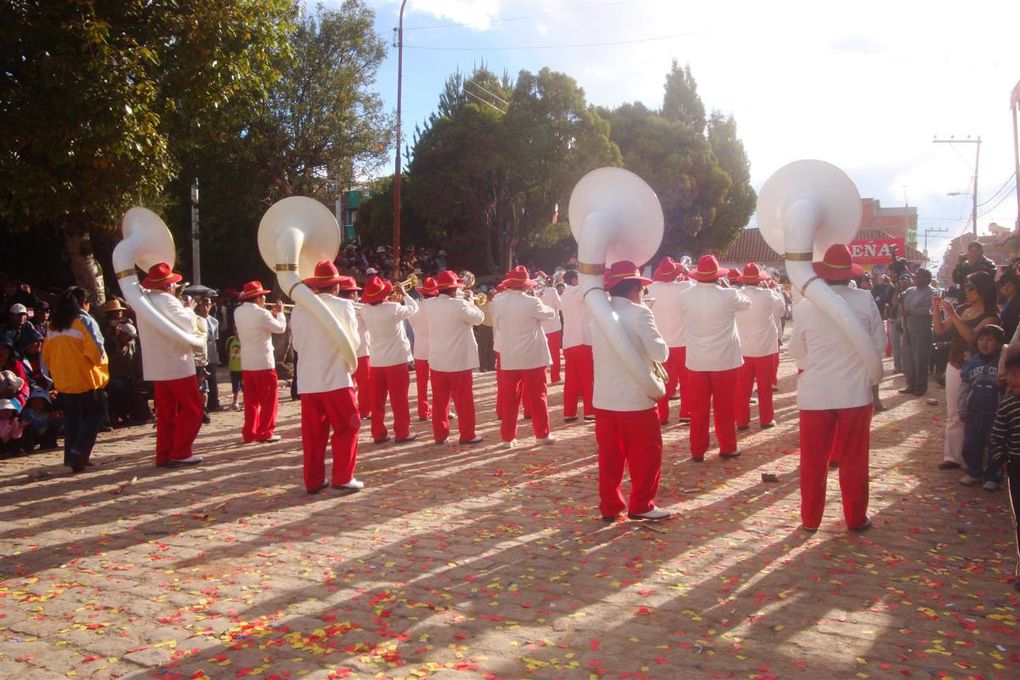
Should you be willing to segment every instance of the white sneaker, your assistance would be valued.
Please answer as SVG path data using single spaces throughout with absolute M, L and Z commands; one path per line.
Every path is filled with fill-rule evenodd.
M 657 507 L 658 506 L 653 506 L 653 508 L 645 513 L 635 514 L 628 514 L 628 518 L 635 520 L 648 520 L 655 521 L 667 519 L 671 516 L 670 512 Z
M 343 490 L 354 491 L 358 491 L 362 490 L 365 486 L 363 482 L 353 477 L 348 483 L 340 485 L 336 485 L 332 488 Z
M 536 438 L 536 445 L 543 446 L 552 444 L 556 442 L 556 438 L 550 434 L 549 436 L 542 438 Z
M 982 488 L 987 491 L 997 491 L 999 488 L 999 483 L 989 480 L 983 484 Z
M 282 436 L 275 434 L 267 438 L 261 440 L 257 440 L 257 443 L 274 443 L 282 440 Z
M 964 474 L 959 480 L 960 484 L 966 486 L 970 486 L 974 484 L 979 481 L 977 478 L 972 476 L 968 474 Z
M 519 442 L 515 439 L 507 442 L 502 442 L 502 447 L 506 449 L 513 449 L 517 447 L 518 443 Z

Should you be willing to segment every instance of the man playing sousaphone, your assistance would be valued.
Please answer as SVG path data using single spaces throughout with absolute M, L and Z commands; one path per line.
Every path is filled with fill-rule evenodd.
M 348 492 L 357 492 L 365 485 L 354 477 L 358 438 L 361 422 L 355 398 L 353 378 L 337 346 L 308 311 L 298 304 L 292 314 L 291 323 L 294 345 L 301 358 L 297 368 L 298 386 L 301 402 L 301 424 L 305 489 L 312 495 L 328 486 Z M 351 284 L 350 277 L 340 276 L 332 261 L 324 260 L 316 264 L 313 276 L 304 280 L 305 285 L 314 291 L 347 332 L 356 333 L 357 323 L 354 301 L 337 297 L 341 284 Z M 327 483 L 325 473 L 325 456 L 328 441 L 333 453 L 331 479 Z
M 176 343 L 158 330 L 153 319 L 140 312 L 137 316 L 139 334 L 142 347 L 142 363 L 144 380 L 153 382 L 156 411 L 156 466 L 161 467 L 175 467 L 202 463 L 202 458 L 192 455 L 192 446 L 201 427 L 203 411 L 202 399 L 195 376 L 195 361 L 192 346 Z M 150 268 L 140 285 L 149 291 L 148 300 L 160 315 L 190 335 L 196 332 L 195 317 L 174 294 L 175 285 L 182 280 L 182 276 L 174 272 L 167 263 L 158 263 Z

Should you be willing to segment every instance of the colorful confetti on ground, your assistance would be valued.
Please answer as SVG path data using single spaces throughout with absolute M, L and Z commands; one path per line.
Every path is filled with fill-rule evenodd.
M 151 427 L 128 428 L 101 435 L 94 471 L 71 477 L 53 452 L 0 461 L 3 537 L 0 565 L 0 676 L 5 680 L 60 678 L 258 679 L 313 678 L 1020 678 L 1019 600 L 1012 587 L 1014 562 L 1007 494 L 959 486 L 956 473 L 939 471 L 945 406 L 896 394 L 903 378 L 886 377 L 881 394 L 889 410 L 875 416 L 871 465 L 872 531 L 850 535 L 841 521 L 837 475 L 831 475 L 825 521 L 817 535 L 800 532 L 794 370 L 784 355 L 775 430 L 741 432 L 742 458 L 689 463 L 686 426 L 667 425 L 660 503 L 678 515 L 664 524 L 598 521 L 593 425 L 562 423 L 559 384 L 549 394 L 558 444 L 509 450 L 499 448 L 492 373 L 475 378 L 485 443 L 477 447 L 432 446 L 427 423 L 418 423 L 419 442 L 373 446 L 363 430 L 358 475 L 367 489 L 352 496 L 329 490 L 311 497 L 302 489 L 298 407 L 281 391 L 280 443 L 239 446 L 240 414 L 220 412 L 199 436 L 205 465 L 172 471 L 153 467 Z M 522 443 L 531 443 L 530 423 L 521 421 Z

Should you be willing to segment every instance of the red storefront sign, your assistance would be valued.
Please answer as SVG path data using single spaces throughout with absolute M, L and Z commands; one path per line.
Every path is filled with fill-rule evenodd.
M 892 256 L 891 246 L 897 246 L 897 256 L 903 257 L 905 250 L 905 238 L 893 238 L 891 239 L 859 240 L 851 242 L 849 246 L 853 262 L 864 265 L 883 264 L 888 264 Z

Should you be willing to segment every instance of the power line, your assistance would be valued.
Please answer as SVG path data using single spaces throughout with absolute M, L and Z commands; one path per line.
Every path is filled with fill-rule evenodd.
M 707 34 L 712 31 L 695 31 L 654 37 L 630 40 L 593 43 L 564 44 L 554 45 L 531 45 L 488 47 L 430 47 L 414 45 L 406 45 L 405 49 L 436 51 L 458 51 L 475 52 L 498 51 L 561 49 L 570 49 L 627 45 L 660 41 L 689 36 Z
M 995 192 L 987 199 L 981 203 L 978 204 L 978 208 L 990 202 L 995 199 L 998 195 L 1016 176 L 1016 172 L 1015 170 L 999 189 Z
M 1014 185 L 1013 189 L 1004 194 L 994 205 L 983 212 L 978 216 L 980 217 L 986 216 L 991 213 L 1008 198 L 1009 198 L 1016 186 Z
M 472 80 L 464 81 L 465 86 L 469 84 L 477 88 L 483 92 L 493 97 L 497 100 L 504 105 L 509 106 L 509 102 L 500 96 L 490 91 L 484 87 Z

